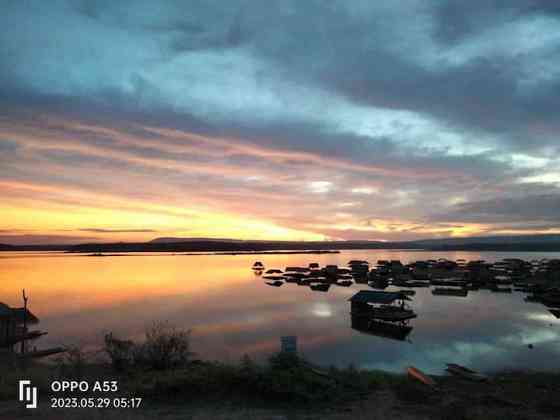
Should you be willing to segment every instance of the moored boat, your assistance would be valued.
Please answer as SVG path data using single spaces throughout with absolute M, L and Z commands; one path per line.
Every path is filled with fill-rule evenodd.
M 445 296 L 466 297 L 468 296 L 468 289 L 461 288 L 443 287 L 436 287 L 431 291 L 432 295 L 439 296 L 437 295 Z
M 258 261 L 257 261 L 253 264 L 252 269 L 255 270 L 264 270 L 265 267 L 264 266 L 262 262 Z
M 312 284 L 309 286 L 311 290 L 316 291 L 326 292 L 329 290 L 330 286 L 330 284 L 326 283 L 320 283 L 316 284 Z

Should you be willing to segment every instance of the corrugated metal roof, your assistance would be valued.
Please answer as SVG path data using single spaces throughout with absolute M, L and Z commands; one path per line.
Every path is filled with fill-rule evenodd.
M 349 299 L 351 302 L 370 303 L 388 304 L 401 299 L 405 300 L 409 300 L 408 297 L 401 293 L 397 292 L 371 291 L 363 290 L 354 295 Z
M 0 317 L 5 318 L 10 318 L 14 320 L 19 323 L 23 323 L 24 315 L 25 313 L 26 322 L 29 324 L 35 324 L 39 322 L 39 319 L 32 313 L 28 309 L 27 311 L 23 308 L 12 308 L 7 305 L 0 302 Z
M 7 305 L 0 302 L 0 317 L 5 317 L 10 316 L 12 315 L 12 311 L 10 307 Z

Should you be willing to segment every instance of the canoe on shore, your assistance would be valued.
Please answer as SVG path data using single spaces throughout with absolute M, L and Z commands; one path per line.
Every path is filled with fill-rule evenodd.
M 480 382 L 487 381 L 488 377 L 480 373 L 460 365 L 451 363 L 448 363 L 446 370 L 450 373 L 457 376 L 473 381 Z
M 63 353 L 67 351 L 67 349 L 60 347 L 56 347 L 58 348 L 54 348 L 42 350 L 38 350 L 18 355 L 19 358 L 26 359 L 34 359 L 46 357 L 57 354 Z
M 408 376 L 417 380 L 427 385 L 432 387 L 436 387 L 436 382 L 431 378 L 418 369 L 412 366 L 407 368 L 407 372 Z

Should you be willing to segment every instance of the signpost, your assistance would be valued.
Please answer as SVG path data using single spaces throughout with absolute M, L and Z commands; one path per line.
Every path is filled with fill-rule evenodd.
M 285 336 L 281 337 L 281 352 L 284 353 L 293 353 L 293 354 L 297 353 L 297 336 Z

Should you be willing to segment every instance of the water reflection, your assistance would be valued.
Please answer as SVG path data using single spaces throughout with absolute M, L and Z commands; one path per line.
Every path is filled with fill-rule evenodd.
M 193 329 L 193 347 L 201 357 L 236 361 L 244 352 L 261 358 L 277 350 L 279 337 L 293 335 L 299 336 L 298 349 L 316 363 L 344 365 L 352 362 L 359 366 L 397 370 L 411 364 L 430 371 L 442 370 L 447 362 L 456 362 L 482 371 L 506 367 L 560 368 L 558 322 L 552 313 L 541 303 L 525 303 L 521 293 L 497 293 L 483 288 L 465 297 L 433 296 L 429 288 L 415 288 L 414 309 L 419 315 L 406 337 L 412 344 L 354 329 L 347 300 L 358 291 L 370 288 L 364 277 L 354 277 L 354 284 L 344 287 L 331 283 L 327 293 L 313 291 L 310 286 L 296 282 L 278 287 L 267 286 L 266 269 L 259 277 L 250 270 L 255 256 L 202 256 L 158 255 L 96 258 L 71 255 L 31 256 L 2 254 L 0 270 L 0 301 L 16 307 L 23 286 L 29 291 L 31 308 L 41 319 L 41 325 L 50 332 L 43 340 L 46 347 L 77 343 L 86 346 L 99 346 L 104 331 L 112 331 L 124 338 L 140 339 L 146 326 L 155 320 L 167 320 L 176 325 Z M 312 256 L 321 267 L 329 265 L 345 266 L 350 259 L 371 261 L 400 259 L 404 263 L 433 257 L 430 253 L 397 251 L 347 251 L 337 254 Z M 310 255 L 268 255 L 261 260 L 266 268 L 308 266 Z M 438 255 L 450 259 L 481 260 L 494 261 L 514 254 L 451 252 Z M 515 254 L 523 259 L 542 258 L 541 254 Z M 388 286 L 385 290 L 399 290 L 401 286 Z

